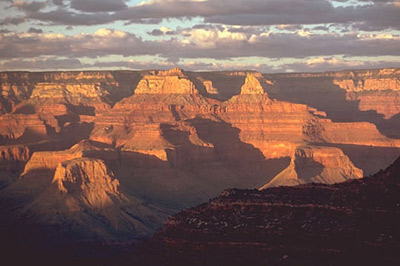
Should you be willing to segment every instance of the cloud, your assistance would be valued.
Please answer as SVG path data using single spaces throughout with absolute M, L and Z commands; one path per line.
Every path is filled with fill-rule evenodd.
M 358 56 L 398 56 L 400 52 L 400 36 L 392 34 L 360 34 L 352 33 L 344 34 L 332 33 L 316 34 L 311 31 L 300 30 L 295 32 L 285 33 L 263 32 L 252 33 L 251 31 L 237 32 L 231 32 L 229 27 L 184 29 L 179 32 L 184 37 L 159 40 L 144 40 L 134 34 L 128 32 L 103 28 L 92 34 L 77 34 L 72 36 L 63 34 L 31 32 L 27 33 L 1 33 L 0 58 L 33 58 L 39 56 L 65 56 L 77 58 L 82 57 L 100 57 L 108 55 L 134 56 L 141 55 L 155 55 L 165 58 L 177 60 L 183 58 L 195 58 L 228 59 L 242 57 L 289 58 L 300 58 L 314 56 L 331 56 L 335 55 Z M 166 33 L 171 32 L 166 28 L 162 28 L 159 32 Z
M 51 70 L 72 69 L 76 69 L 85 67 L 80 60 L 76 59 L 71 59 L 49 58 L 36 58 L 34 59 L 15 59 L 0 63 L 0 70 L 25 70 L 29 69 L 38 70 Z
M 26 13 L 24 18 L 65 25 L 99 25 L 117 21 L 123 21 L 127 23 L 151 23 L 158 24 L 164 19 L 176 18 L 180 19 L 201 17 L 207 23 L 213 23 L 229 25 L 261 25 L 265 26 L 282 25 L 327 24 L 331 23 L 354 24 L 365 30 L 385 29 L 389 28 L 400 29 L 400 22 L 398 18 L 400 11 L 400 1 L 359 1 L 364 5 L 342 5 L 335 7 L 330 0 L 273 0 L 269 1 L 249 0 L 209 0 L 205 1 L 159 0 L 147 1 L 135 6 L 128 6 L 127 0 L 71 0 L 71 2 L 57 0 L 53 0 L 53 5 L 57 6 L 57 10 L 43 11 L 43 7 L 52 2 L 31 2 L 17 1 L 13 5 Z M 69 2 L 72 9 L 65 7 Z
M 31 27 L 28 29 L 28 33 L 43 33 L 43 30 Z
M 333 71 L 349 69 L 364 69 L 381 68 L 396 67 L 400 67 L 400 60 L 391 62 L 383 61 L 372 61 L 350 60 L 345 59 L 330 57 L 317 57 L 308 59 L 303 62 L 299 62 L 288 64 L 282 65 L 282 69 L 297 72 L 310 72 Z
M 92 34 L 78 34 L 71 36 L 57 33 L 5 33 L 0 35 L 2 41 L 0 45 L 0 58 L 33 58 L 41 56 L 65 56 L 77 58 L 80 57 L 99 57 L 109 55 L 121 55 L 125 56 L 154 54 L 165 53 L 168 46 L 161 45 L 157 42 L 144 41 L 135 35 L 127 32 L 103 28 L 98 30 Z
M 342 58 L 384 56 L 396 58 L 400 55 L 400 37 L 396 29 L 400 29 L 400 0 L 377 0 L 373 1 L 361 0 L 272 0 L 268 1 L 250 0 L 149 0 L 134 6 L 130 0 L 25 0 L 10 1 L 0 0 L 2 8 L 0 23 L 0 59 L 3 65 L 14 69 L 18 64 L 27 67 L 35 62 L 42 67 L 53 64 L 58 67 L 58 62 L 64 62 L 74 68 L 79 67 L 77 60 L 84 63 L 87 58 L 98 61 L 91 65 L 81 64 L 80 67 L 104 67 L 109 66 L 133 68 L 144 68 L 145 63 L 151 66 L 168 67 L 178 64 L 189 69 L 228 69 L 251 68 L 251 64 L 238 63 L 239 57 L 245 61 L 250 57 L 260 60 L 270 60 L 289 59 L 295 63 L 274 67 L 267 64 L 257 64 L 257 68 L 267 71 L 294 70 L 304 69 L 309 70 L 369 66 L 363 59 L 358 61 Z M 102 62 L 103 57 L 110 59 L 113 55 L 132 57 L 146 55 L 158 58 L 159 62 L 138 61 L 110 62 Z M 181 19 L 181 24 L 175 28 L 164 27 L 174 25 L 176 21 L 162 25 L 161 21 L 173 19 Z M 75 34 L 81 29 L 95 25 L 101 25 L 98 30 L 90 27 L 91 33 Z M 74 29 L 65 34 L 55 33 L 61 28 L 57 25 L 63 25 L 62 29 Z M 139 29 L 138 23 L 160 24 Z M 120 29 L 131 29 L 131 32 L 113 29 L 116 25 L 123 25 Z M 24 29 L 28 28 L 27 32 L 12 32 L 14 28 Z M 216 63 L 215 60 L 224 60 L 224 63 Z M 190 26 L 184 26 L 188 20 Z M 370 65 L 382 64 L 382 61 Z M 230 60 L 236 63 L 225 63 Z M 22 23 L 22 27 L 14 27 Z
M 181 62 L 173 62 L 166 60 L 154 61 L 156 60 L 146 61 L 135 60 L 103 61 L 99 60 L 92 63 L 83 63 L 78 59 L 50 57 L 42 57 L 33 59 L 13 59 L 0 64 L 0 70 L 27 70 L 31 69 L 36 70 L 57 70 L 80 69 L 128 69 L 135 70 L 158 69 L 169 69 L 175 67 L 179 67 L 189 71 L 198 71 L 245 70 L 251 70 L 266 73 L 299 72 L 313 72 L 332 71 L 348 69 L 366 69 L 388 67 L 400 67 L 400 60 L 391 62 L 381 61 L 368 62 L 357 60 L 353 60 L 331 57 L 319 57 L 311 58 L 294 63 L 271 66 L 268 62 L 252 64 L 253 63 L 229 62 L 207 62 L 194 60 Z
M 52 0 L 53 4 L 57 6 L 63 6 L 64 5 L 64 1 L 62 0 Z
M 347 33 L 349 34 L 327 33 L 316 34 L 312 32 L 300 30 L 295 32 L 287 33 L 283 33 L 265 32 L 253 34 L 246 33 L 232 34 L 227 30 L 211 29 L 207 30 L 201 29 L 195 29 L 185 32 L 189 37 L 182 41 L 180 46 L 169 52 L 168 57 L 195 58 L 210 58 L 225 59 L 237 57 L 245 57 L 254 56 L 270 58 L 300 58 L 312 56 L 346 55 L 351 56 L 361 56 L 400 55 L 400 37 L 393 35 L 386 36 L 382 35 Z
M 71 8 L 81 11 L 86 12 L 110 12 L 122 10 L 126 8 L 127 8 L 126 1 L 127 0 L 111 0 L 113 1 L 107 0 L 71 0 Z
M 27 2 L 23 0 L 19 0 L 12 3 L 11 6 L 16 8 L 22 11 L 29 12 L 37 12 L 47 6 L 47 3 L 45 2 L 41 2 L 35 1 L 31 2 Z
M 17 16 L 19 17 L 7 17 L 2 20 L 0 20 L 0 26 L 7 25 L 18 25 L 26 21 L 25 17 L 21 16 Z
M 158 69 L 163 70 L 170 69 L 174 67 L 179 67 L 189 71 L 210 71 L 233 70 L 251 70 L 269 73 L 283 71 L 282 68 L 275 68 L 265 63 L 259 64 L 253 64 L 233 62 L 224 63 L 218 62 L 207 63 L 199 61 L 177 62 L 173 62 L 166 60 L 154 61 L 140 61 L 136 60 L 114 61 L 98 61 L 90 64 L 84 63 L 77 59 L 73 59 L 50 57 L 43 57 L 45 58 L 31 59 L 13 59 L 3 63 L 0 63 L 0 70 L 25 70 L 29 69 L 38 70 L 57 70 L 80 69 L 122 69 L 139 70 Z
M 171 35 L 175 35 L 178 33 L 169 28 L 165 27 L 161 27 L 160 29 L 155 29 L 147 33 L 150 34 L 148 35 L 155 36 Z

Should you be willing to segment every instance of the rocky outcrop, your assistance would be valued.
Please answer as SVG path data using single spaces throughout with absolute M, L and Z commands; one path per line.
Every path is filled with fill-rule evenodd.
M 365 119 L 369 119 L 378 125 L 386 121 L 379 121 L 380 117 L 374 117 L 372 112 L 369 117 L 364 115 L 363 112 L 372 111 L 382 115 L 384 119 L 389 119 L 400 113 L 398 100 L 400 93 L 400 73 L 399 69 L 378 69 L 376 70 L 367 70 L 335 72 L 315 73 L 289 74 L 265 75 L 274 82 L 267 86 L 270 92 L 279 99 L 284 100 L 289 100 L 307 104 L 327 112 L 332 118 L 344 121 L 347 119 Z M 339 112 L 337 108 L 340 104 L 343 112 Z
M 70 148 L 70 149 L 62 151 L 42 151 L 34 152 L 26 165 L 22 176 L 30 176 L 30 172 L 33 172 L 41 170 L 47 170 L 54 171 L 60 163 L 77 158 L 87 157 L 100 158 L 107 160 L 113 161 L 117 160 L 117 152 L 113 149 L 101 147 L 92 142 L 85 140 L 83 140 Z
M 156 74 L 150 75 L 145 75 L 138 85 L 135 90 L 135 94 L 194 94 L 198 92 L 194 85 L 183 73 L 180 69 L 176 68 L 169 71 L 160 71 Z
M 252 74 L 248 74 L 246 77 L 245 82 L 241 88 L 241 94 L 264 94 L 264 90 L 256 76 Z
M 18 142 L 22 143 L 27 142 L 32 142 L 45 139 L 47 135 L 47 129 L 45 125 L 38 115 L 34 114 L 30 115 L 16 114 L 7 114 L 0 117 L 0 142 L 5 144 Z
M 0 188 L 9 185 L 17 179 L 19 175 L 22 171 L 26 162 L 30 159 L 30 152 L 29 148 L 25 145 L 5 145 L 0 147 Z
M 400 221 L 398 209 L 400 166 L 399 159 L 393 165 L 373 176 L 329 186 L 313 184 L 294 187 L 284 187 L 267 189 L 263 191 L 230 189 L 225 191 L 218 197 L 208 202 L 175 215 L 168 220 L 161 231 L 155 235 L 149 243 L 135 253 L 134 259 L 138 264 L 183 265 L 190 263 L 197 265 L 242 265 L 249 262 L 253 265 L 304 265 L 350 265 L 354 264 L 373 265 L 384 263 L 388 265 L 396 265 L 399 259 L 398 248 L 400 241 L 396 226 Z
M 100 159 L 78 158 L 79 159 L 67 160 L 58 164 L 52 182 L 58 191 L 68 196 L 67 201 L 71 202 L 66 206 L 70 208 L 70 211 L 79 211 L 80 205 L 84 205 L 89 208 L 100 209 L 112 205 L 113 201 L 122 202 L 125 200 L 118 190 L 119 185 L 119 181 L 113 177 L 113 173 L 108 170 L 104 162 Z
M 122 192 L 119 181 L 103 160 L 83 157 L 64 161 L 58 164 L 51 183 L 43 192 L 24 208 L 23 215 L 36 216 L 41 223 L 50 225 L 55 224 L 66 226 L 70 226 L 70 231 L 82 238 L 101 238 L 105 240 L 139 238 L 147 235 L 157 228 L 166 215 L 145 205 L 142 201 L 131 195 Z
M 294 150 L 289 166 L 275 177 L 267 184 L 260 189 L 263 189 L 280 186 L 291 186 L 309 183 L 319 183 L 330 184 L 339 183 L 351 179 L 361 178 L 363 175 L 363 171 L 354 166 L 354 165 L 346 155 L 338 148 L 318 146 L 320 147 L 300 146 Z
M 349 79 L 348 74 L 328 74 L 324 77 L 313 74 L 288 74 L 264 76 L 259 73 L 242 71 L 232 72 L 196 73 L 173 69 L 166 71 L 65 72 L 6 74 L 9 84 L 29 84 L 27 92 L 16 98 L 14 107 L 6 114 L 0 116 L 0 142 L 5 151 L 4 168 L 8 162 L 20 170 L 7 177 L 7 186 L 2 189 L 0 195 L 20 204 L 15 210 L 23 208 L 35 218 L 35 213 L 51 216 L 56 214 L 46 211 L 54 207 L 62 216 L 55 218 L 54 224 L 62 223 L 63 219 L 83 226 L 83 220 L 90 220 L 89 225 L 106 217 L 100 227 L 110 225 L 111 231 L 100 229 L 99 236 L 118 238 L 119 233 L 136 234 L 136 228 L 124 226 L 134 220 L 125 216 L 137 213 L 129 205 L 153 203 L 156 213 L 169 213 L 206 201 L 227 187 L 246 188 L 259 188 L 265 186 L 292 185 L 314 182 L 331 184 L 374 172 L 400 154 L 400 142 L 384 134 L 372 119 L 341 120 L 333 115 L 344 117 L 358 114 L 353 105 L 346 107 L 346 91 L 333 84 L 332 79 Z M 13 160 L 20 157 L 17 149 L 8 154 L 8 147 L 27 147 L 32 156 L 14 164 Z M 157 218 L 153 224 L 150 218 L 144 222 L 143 232 L 149 232 L 160 224 Z M 106 205 L 120 210 L 128 207 L 129 212 L 111 212 Z M 54 199 L 54 205 L 46 205 L 45 196 Z M 292 96 L 283 101 L 276 96 L 280 94 Z M 90 218 L 80 213 L 86 211 L 90 212 Z M 51 223 L 51 219 L 45 219 L 44 224 Z M 303 102 L 305 96 L 311 102 Z M 370 117 L 371 113 L 367 112 L 364 117 Z M 18 82 L 8 77 L 19 78 Z M 31 148 L 34 144 L 41 148 Z M 48 146 L 41 144 L 48 141 Z M 99 211 L 95 205 L 101 206 Z M 23 81 L 32 78 L 30 82 Z
M 333 83 L 346 91 L 347 99 L 354 101 L 359 101 L 359 109 L 362 111 L 376 110 L 378 114 L 383 114 L 385 119 L 389 119 L 400 112 L 400 105 L 398 99 L 400 96 L 400 72 L 395 69 L 385 69 L 380 71 L 377 73 L 371 72 L 360 73 L 353 75 L 349 75 L 349 78 L 343 77 L 334 79 Z

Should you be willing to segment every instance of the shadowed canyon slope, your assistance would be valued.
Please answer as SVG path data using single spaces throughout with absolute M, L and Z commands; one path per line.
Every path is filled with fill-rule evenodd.
M 142 248 L 135 253 L 136 263 L 143 265 L 306 265 L 399 265 L 400 231 L 398 225 L 400 221 L 400 157 L 390 167 L 372 176 L 333 185 L 317 184 L 309 184 L 292 187 L 271 188 L 263 191 L 231 189 L 222 192 L 221 196 L 199 206 L 181 212 L 168 219 L 163 228 Z
M 398 94 L 400 70 L 391 69 L 313 74 L 287 74 L 265 75 L 254 72 L 187 72 L 177 68 L 167 71 L 105 71 L 33 73 L 27 72 L 0 72 L 0 189 L 1 210 L 9 217 L 19 216 L 30 222 L 53 226 L 62 225 L 83 238 L 94 237 L 110 240 L 146 237 L 154 232 L 170 214 L 213 198 L 226 188 L 266 188 L 284 185 L 295 185 L 313 182 L 331 184 L 368 175 L 382 169 L 400 155 Z

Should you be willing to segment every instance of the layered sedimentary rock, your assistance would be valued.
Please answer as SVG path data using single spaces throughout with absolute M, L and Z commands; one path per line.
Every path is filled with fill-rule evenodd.
M 49 233 L 57 235 L 58 231 L 52 231 L 52 226 L 63 226 L 69 229 L 75 238 L 82 239 L 95 237 L 105 240 L 140 238 L 148 235 L 158 228 L 171 211 L 147 204 L 142 200 L 133 195 L 132 191 L 122 188 L 120 181 L 111 168 L 118 169 L 121 162 L 121 156 L 119 152 L 105 145 L 88 141 L 82 141 L 65 151 L 41 151 L 33 153 L 19 179 L 4 189 L 0 195 L 3 202 L 18 202 L 23 205 L 16 210 L 14 205 L 6 207 L 12 209 L 5 215 L 29 217 L 31 222 L 50 226 Z
M 169 71 L 160 71 L 156 74 L 150 75 L 145 75 L 139 83 L 135 91 L 135 94 L 143 94 L 147 93 L 152 94 L 192 94 L 197 93 L 193 83 L 185 77 L 181 69 L 176 68 Z
M 398 211 L 398 199 L 400 195 L 400 160 L 398 159 L 392 166 L 372 176 L 333 185 L 319 185 L 315 184 L 292 187 L 284 187 L 268 189 L 263 191 L 230 189 L 222 192 L 221 196 L 199 206 L 181 212 L 168 220 L 161 231 L 155 235 L 149 243 L 135 253 L 136 263 L 164 265 L 242 265 L 248 263 L 255 265 L 350 265 L 354 264 L 371 265 L 381 264 L 396 265 L 400 259 L 398 251 L 400 244 L 400 237 L 397 225 L 400 221 L 400 215 Z
M 26 162 L 30 159 L 30 152 L 29 148 L 25 145 L 4 145 L 0 147 L 0 189 L 10 184 L 17 179 L 19 175 L 22 171 Z
M 346 98 L 347 89 L 334 84 L 332 80 L 349 80 L 349 73 L 263 75 L 259 73 L 242 71 L 205 73 L 187 72 L 180 69 L 165 71 L 131 71 L 24 73 L 6 73 L 1 76 L 1 84 L 15 84 L 14 88 L 3 86 L 4 114 L 0 116 L 0 141 L 3 153 L 0 162 L 3 172 L 5 188 L 0 192 L 0 197 L 6 202 L 19 202 L 24 211 L 33 217 L 48 215 L 42 222 L 58 224 L 65 220 L 79 224 L 75 229 L 84 228 L 83 220 L 89 219 L 87 227 L 96 224 L 95 220 L 106 217 L 102 227 L 109 223 L 113 229 L 103 229 L 93 234 L 110 239 L 118 239 L 121 234 L 146 234 L 160 226 L 160 217 L 207 200 L 229 187 L 250 188 L 303 184 L 308 182 L 333 183 L 370 174 L 380 169 L 400 154 L 400 141 L 389 137 L 381 128 L 383 116 L 363 111 Z M 128 208 L 133 220 L 127 217 L 127 212 L 93 212 L 97 193 L 102 206 L 110 204 L 111 208 Z M 136 211 L 127 206 L 150 203 L 156 214 L 155 220 L 145 218 L 151 211 Z M 370 73 L 359 77 L 367 79 L 372 75 L 382 75 L 377 80 L 392 78 L 398 74 Z M 78 214 L 88 209 L 94 219 Z M 54 205 L 46 203 L 44 197 L 53 197 Z M 143 226 L 133 222 L 143 218 Z M 351 93 L 362 93 L 353 87 Z M 54 209 L 58 211 L 46 213 L 46 209 Z M 75 192 L 70 195 L 69 184 Z M 124 226 L 132 221 L 134 227 Z M 394 136 L 397 128 L 391 127 Z
M 74 223 L 70 230 L 80 232 L 85 231 L 86 237 L 100 237 L 104 239 L 127 238 L 139 238 L 149 234 L 165 218 L 165 214 L 160 213 L 156 209 L 152 210 L 138 199 L 122 192 L 120 188 L 120 182 L 114 175 L 103 160 L 83 157 L 64 161 L 58 165 L 50 186 L 30 204 L 26 208 L 25 215 L 39 215 L 41 222 L 50 223 Z M 70 213 L 74 213 L 73 217 Z M 102 217 L 100 221 L 98 217 Z
M 9 143 L 22 142 L 37 141 L 41 139 L 45 139 L 47 135 L 47 128 L 43 122 L 37 114 L 26 115 L 20 114 L 7 114 L 0 117 L 0 125 L 1 123 L 0 132 L 0 143 Z
M 400 73 L 398 69 L 380 69 L 376 70 L 366 70 L 318 73 L 284 74 L 265 75 L 266 78 L 273 82 L 270 84 L 266 84 L 266 89 L 272 97 L 277 99 L 306 104 L 326 112 L 328 117 L 335 121 L 349 122 L 358 121 L 364 121 L 374 123 L 384 135 L 392 137 L 399 138 L 399 134 L 400 124 L 398 120 L 398 115 L 400 112 L 398 99 L 400 94 L 399 90 L 400 78 Z
M 363 175 L 363 171 L 354 166 L 354 165 L 350 160 L 340 149 L 331 147 L 322 147 L 299 146 L 294 150 L 294 154 L 292 155 L 290 165 L 267 184 L 260 189 L 265 189 L 270 187 L 285 186 L 290 186 L 309 183 L 321 183 L 330 184 L 342 182 L 349 179 L 361 178 Z
M 251 74 L 247 75 L 244 83 L 242 87 L 241 88 L 241 94 L 263 94 L 264 92 L 264 91 L 259 81 L 255 75 Z
M 24 172 L 21 176 L 26 176 L 29 172 L 42 169 L 51 170 L 55 170 L 58 165 L 64 161 L 71 160 L 75 158 L 89 157 L 100 158 L 108 160 L 117 160 L 117 154 L 115 150 L 108 148 L 101 147 L 97 144 L 89 141 L 84 140 L 76 144 L 69 149 L 62 151 L 42 151 L 34 152 L 25 167 Z
M 400 105 L 398 100 L 400 96 L 400 71 L 396 69 L 383 69 L 383 70 L 356 72 L 350 72 L 346 75 L 339 76 L 334 79 L 333 83 L 346 91 L 347 100 L 359 101 L 359 109 L 362 111 L 376 110 L 378 114 L 383 114 L 385 119 L 389 119 L 400 112 Z

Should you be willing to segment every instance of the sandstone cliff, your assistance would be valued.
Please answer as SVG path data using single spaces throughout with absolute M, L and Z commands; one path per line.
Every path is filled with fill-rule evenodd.
M 142 80 L 139 83 L 135 91 L 135 94 L 141 94 L 145 93 L 154 94 L 191 94 L 198 93 L 192 82 L 188 80 L 180 69 L 176 68 L 169 71 L 161 71 L 157 74 L 144 76 Z
M 319 183 L 332 184 L 342 182 L 351 179 L 361 178 L 363 175 L 363 171 L 354 166 L 354 165 L 346 155 L 338 148 L 318 146 L 318 147 L 299 146 L 295 149 L 289 166 L 275 177 L 267 184 L 260 189 L 265 189 L 270 187 L 285 186 L 290 186 L 309 183 Z
M 361 121 L 373 123 L 377 126 L 380 132 L 387 136 L 391 137 L 400 138 L 399 133 L 400 125 L 397 117 L 400 112 L 399 103 L 398 99 L 400 94 L 400 73 L 398 69 L 379 69 L 377 70 L 367 70 L 315 73 L 283 74 L 265 75 L 265 77 L 273 82 L 266 85 L 266 89 L 272 98 L 299 103 L 303 103 L 316 108 L 326 113 L 327 117 L 335 121 L 348 122 Z

